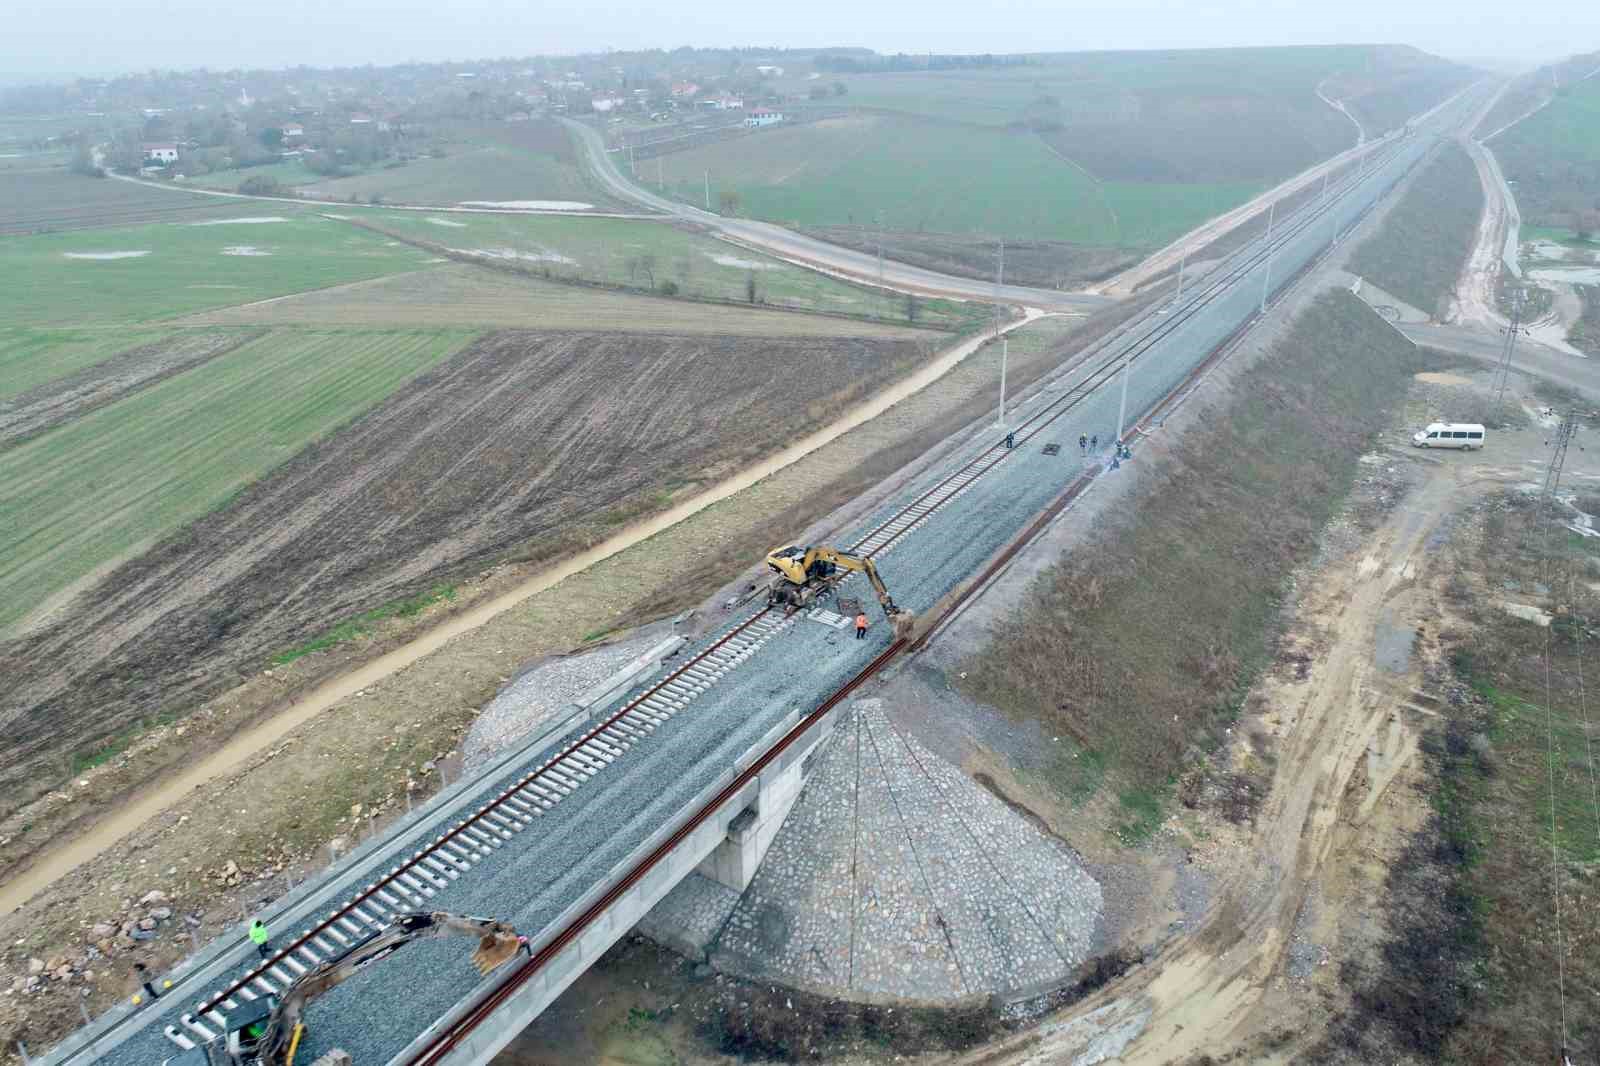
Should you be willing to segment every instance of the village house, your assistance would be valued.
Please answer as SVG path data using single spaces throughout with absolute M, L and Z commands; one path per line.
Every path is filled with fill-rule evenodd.
M 179 146 L 175 143 L 148 143 L 143 146 L 145 162 L 159 166 L 165 166 L 175 162 L 179 154 Z
M 782 122 L 784 117 L 782 112 L 772 109 L 760 107 L 748 111 L 743 124 L 749 128 L 755 128 L 773 125 Z
M 294 123 L 282 125 L 281 130 L 282 136 L 285 141 L 292 139 L 302 139 L 305 135 L 304 126 Z

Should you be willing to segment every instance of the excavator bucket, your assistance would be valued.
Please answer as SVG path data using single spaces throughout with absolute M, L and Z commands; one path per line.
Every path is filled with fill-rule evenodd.
M 520 941 L 516 934 L 503 932 L 484 935 L 471 959 L 482 975 L 486 975 L 511 959 L 517 952 L 520 946 Z
M 916 626 L 916 616 L 908 611 L 901 610 L 891 616 L 890 619 L 896 639 L 905 640 L 910 639 Z

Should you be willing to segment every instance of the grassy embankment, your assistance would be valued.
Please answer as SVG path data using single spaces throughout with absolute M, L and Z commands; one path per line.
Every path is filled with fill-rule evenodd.
M 1045 574 L 1010 618 L 997 625 L 991 645 L 968 665 L 967 692 L 1018 719 L 1040 722 L 1071 741 L 1046 774 L 1048 785 L 1078 804 L 1106 788 L 1119 798 L 1113 828 L 1124 841 L 1140 840 L 1160 822 L 1167 794 L 1198 751 L 1210 750 L 1234 718 L 1251 681 L 1267 660 L 1286 578 L 1313 553 L 1317 534 L 1355 478 L 1356 459 L 1389 418 L 1414 360 L 1412 346 L 1345 291 L 1325 295 L 1297 318 L 1292 331 L 1252 373 L 1240 380 L 1220 411 L 1173 444 L 1174 453 L 1145 479 L 1130 503 L 1099 523 L 1087 544 Z
M 1482 188 L 1470 158 L 1458 146 L 1448 144 L 1417 178 L 1378 232 L 1358 247 L 1347 269 L 1415 307 L 1437 317 L 1445 313 L 1463 264 L 1472 248 L 1483 207 Z
M 1558 1048 L 1553 975 L 1558 968 L 1551 873 L 1561 889 L 1561 960 L 1566 970 L 1569 1036 L 1574 1062 L 1600 1054 L 1600 912 L 1593 882 L 1600 869 L 1600 813 L 1594 790 L 1600 703 L 1585 691 L 1600 675 L 1594 652 L 1600 645 L 1600 597 L 1587 585 L 1600 575 L 1600 543 L 1544 521 L 1526 497 L 1507 497 L 1490 503 L 1477 534 L 1456 545 L 1454 561 L 1463 577 L 1450 587 L 1453 608 L 1470 620 L 1470 631 L 1455 639 L 1454 666 L 1479 697 L 1472 743 L 1488 771 L 1467 819 L 1472 861 L 1464 886 L 1475 913 L 1483 917 L 1473 1005 L 1447 1047 L 1447 1058 L 1464 1063 L 1539 1061 Z M 1515 587 L 1536 593 L 1541 585 L 1552 589 L 1547 603 L 1566 607 L 1548 629 L 1503 613 L 1494 605 L 1496 591 Z
M 1600 75 L 1562 86 L 1545 107 L 1492 139 L 1489 143 L 1513 187 L 1524 225 L 1554 227 L 1572 233 L 1588 213 L 1591 224 L 1600 208 Z

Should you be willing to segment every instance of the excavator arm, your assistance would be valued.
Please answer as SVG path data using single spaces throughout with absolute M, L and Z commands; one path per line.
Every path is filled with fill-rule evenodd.
M 767 563 L 779 576 L 769 591 L 769 603 L 800 607 L 832 589 L 843 577 L 844 573 L 858 572 L 866 575 L 883 610 L 898 636 L 908 636 L 914 624 L 914 617 L 896 605 L 871 558 L 853 555 L 828 546 L 816 546 L 803 549 L 789 545 L 769 553 Z
M 247 1047 L 248 1040 L 235 1041 L 230 1033 L 230 1052 L 240 1063 L 253 1061 L 261 1066 L 287 1066 L 303 1030 L 301 1019 L 307 1005 L 363 969 L 386 958 L 415 940 L 447 936 L 477 937 L 479 944 L 471 958 L 483 976 L 513 958 L 522 942 L 512 927 L 499 921 L 444 912 L 409 912 L 397 914 L 388 924 L 340 954 L 323 961 L 291 983 L 273 1009 L 253 1047 Z

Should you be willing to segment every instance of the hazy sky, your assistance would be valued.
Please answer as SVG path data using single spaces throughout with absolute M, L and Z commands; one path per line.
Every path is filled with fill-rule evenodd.
M 321 66 L 677 46 L 856 44 L 884 51 L 999 52 L 1397 41 L 1455 57 L 1498 57 L 1545 60 L 1600 47 L 1600 1 L 1552 0 L 1535 4 L 1485 0 L 1093 0 L 987 0 L 977 4 L 916 0 L 809 0 L 803 3 L 765 3 L 748 0 L 579 0 L 560 5 L 533 0 L 257 0 L 17 0 L 0 43 L 0 74 L 109 73 L 153 68 Z

